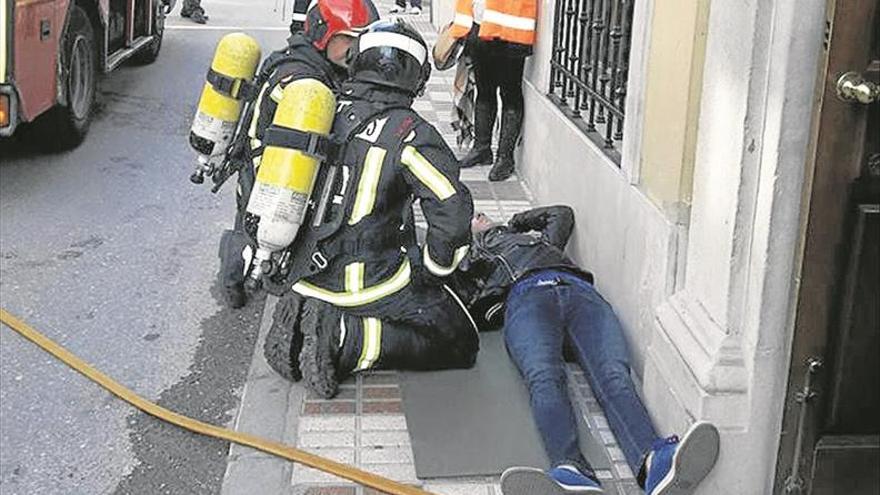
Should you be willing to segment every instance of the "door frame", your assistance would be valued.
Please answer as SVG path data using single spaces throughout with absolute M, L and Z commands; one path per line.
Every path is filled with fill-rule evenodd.
M 865 29 L 860 29 L 858 22 L 851 22 L 859 12 L 873 8 L 877 17 L 879 0 L 827 0 L 824 48 L 817 78 L 812 135 L 806 170 L 801 229 L 802 249 L 799 255 L 797 274 L 796 315 L 784 412 L 777 461 L 774 493 L 785 493 L 786 482 L 791 474 L 797 441 L 801 407 L 807 407 L 800 459 L 800 475 L 807 483 L 819 425 L 825 412 L 824 391 L 828 389 L 827 384 L 831 363 L 827 362 L 831 350 L 830 331 L 838 313 L 839 299 L 835 294 L 846 263 L 845 251 L 837 246 L 848 237 L 849 197 L 850 185 L 861 173 L 861 145 L 864 141 L 864 134 L 841 132 L 840 129 L 865 129 L 866 112 L 856 112 L 836 98 L 836 82 L 838 75 L 849 70 L 861 70 L 867 66 L 870 48 L 863 40 L 870 39 L 870 22 L 863 22 Z M 813 373 L 808 372 L 809 362 L 817 357 L 823 365 L 813 367 Z M 804 388 L 809 376 L 811 392 L 804 400 Z M 847 29 L 834 29 L 844 25 Z

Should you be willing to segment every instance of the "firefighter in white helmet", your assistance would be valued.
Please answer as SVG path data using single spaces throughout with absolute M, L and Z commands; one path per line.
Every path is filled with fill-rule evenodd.
M 478 349 L 478 335 L 473 320 L 446 281 L 469 250 L 472 197 L 459 178 L 459 163 L 436 129 L 410 108 L 415 97 L 421 93 L 430 73 L 427 45 L 417 31 L 403 21 L 378 21 L 365 30 L 352 48 L 349 63 L 350 78 L 341 88 L 332 136 L 341 145 L 334 161 L 339 173 L 327 166 L 323 183 L 331 198 L 327 211 L 313 212 L 308 226 L 294 242 L 293 291 L 306 298 L 299 327 L 305 338 L 298 361 L 306 386 L 324 398 L 335 395 L 338 381 L 353 373 L 380 368 L 409 369 L 434 369 L 473 366 Z M 418 200 L 428 226 L 423 245 L 416 244 L 412 201 Z

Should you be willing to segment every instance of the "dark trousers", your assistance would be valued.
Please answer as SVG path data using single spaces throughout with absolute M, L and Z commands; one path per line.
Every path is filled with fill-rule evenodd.
M 515 285 L 507 297 L 504 333 L 507 348 L 528 386 L 532 411 L 552 466 L 569 463 L 585 470 L 591 470 L 579 449 L 575 414 L 567 391 L 562 346 L 568 346 L 583 370 L 633 472 L 638 473 L 644 455 L 649 451 L 657 435 L 649 416 L 637 393 L 630 375 L 629 351 L 620 323 L 610 306 L 588 282 L 568 273 L 546 270 L 531 276 Z
M 338 308 L 344 315 L 346 332 L 337 369 L 338 374 L 343 376 L 355 370 L 359 360 L 364 354 L 364 318 L 375 318 L 381 321 L 381 349 L 377 360 L 369 369 L 430 370 L 471 367 L 475 362 L 479 346 L 477 329 L 466 309 L 453 291 L 445 286 L 421 285 L 411 282 L 408 286 L 396 293 L 370 304 L 352 308 Z
M 468 42 L 468 48 L 472 60 L 477 91 L 477 104 L 497 114 L 497 98 L 500 89 L 503 110 L 513 110 L 522 111 L 524 104 L 522 89 L 522 82 L 525 57 L 505 55 L 504 50 L 500 49 L 497 42 L 482 40 L 472 35 Z
M 233 229 L 225 231 L 222 236 L 219 249 L 220 265 L 219 277 L 223 286 L 228 288 L 239 286 L 244 283 L 246 269 L 243 254 L 245 248 L 249 245 L 253 248 L 251 240 L 245 231 L 246 208 L 255 180 L 256 171 L 251 166 L 244 166 L 237 175 L 236 209 Z

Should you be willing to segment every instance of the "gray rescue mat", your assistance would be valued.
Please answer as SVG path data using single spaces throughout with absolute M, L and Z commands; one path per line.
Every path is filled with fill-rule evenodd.
M 432 372 L 406 372 L 401 375 L 403 402 L 414 454 L 416 474 L 420 479 L 469 476 L 497 476 L 510 466 L 530 466 L 547 469 L 548 461 L 531 414 L 528 393 L 518 371 L 507 355 L 501 332 L 481 333 L 481 347 L 476 366 L 468 370 L 452 370 Z M 595 469 L 610 469 L 610 462 L 600 441 L 591 434 L 582 417 L 578 412 L 581 449 Z

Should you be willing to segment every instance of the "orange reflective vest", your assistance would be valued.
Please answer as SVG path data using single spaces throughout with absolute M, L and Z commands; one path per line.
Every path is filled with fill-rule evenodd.
M 482 40 L 498 39 L 530 46 L 534 44 L 537 15 L 537 0 L 486 0 L 486 5 L 478 35 Z M 472 0 L 457 0 L 454 18 L 450 34 L 457 39 L 467 35 L 474 23 Z

